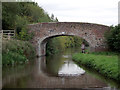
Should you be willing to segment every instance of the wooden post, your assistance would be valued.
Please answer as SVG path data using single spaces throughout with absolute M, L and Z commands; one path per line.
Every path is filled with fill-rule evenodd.
M 15 36 L 15 29 L 14 31 L 14 38 Z
M 3 30 L 1 30 L 1 37 L 3 40 Z
M 8 40 L 10 40 L 11 36 L 9 32 L 8 35 Z

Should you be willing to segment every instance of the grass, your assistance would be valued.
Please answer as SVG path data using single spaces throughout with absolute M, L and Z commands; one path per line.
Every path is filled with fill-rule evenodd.
M 32 45 L 28 42 L 27 41 L 15 40 L 3 40 L 2 45 L 2 64 L 3 66 L 7 66 L 10 65 L 11 66 L 12 65 L 23 64 L 29 60 L 33 59 L 35 56 L 35 51 L 33 50 L 35 50 Z
M 99 73 L 103 75 L 108 78 L 113 79 L 117 81 L 120 81 L 120 77 L 119 77 L 120 75 L 118 67 L 118 56 L 116 54 L 108 53 L 109 54 L 104 53 L 100 52 L 102 53 L 95 53 L 85 54 L 79 53 L 72 56 L 74 57 L 72 57 L 74 61 L 78 64 L 81 64 L 86 66 L 97 71 Z

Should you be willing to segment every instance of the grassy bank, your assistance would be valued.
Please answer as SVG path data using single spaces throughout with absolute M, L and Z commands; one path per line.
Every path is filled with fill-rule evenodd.
M 120 77 L 120 75 L 118 67 L 118 56 L 114 54 L 113 56 L 111 52 L 110 54 L 108 53 L 109 54 L 103 53 L 98 53 L 94 54 L 96 53 L 86 54 L 79 53 L 74 55 L 72 56 L 74 57 L 72 57 L 75 62 L 80 65 L 81 64 L 86 66 L 97 71 L 99 73 L 108 78 L 113 79 L 117 81 L 120 81 L 119 75 Z
M 7 66 L 10 65 L 8 66 L 13 65 L 22 64 L 28 61 L 29 60 L 33 59 L 35 56 L 35 51 L 33 50 L 35 50 L 30 43 L 26 41 L 16 40 L 3 40 L 2 45 L 2 62 L 3 66 Z

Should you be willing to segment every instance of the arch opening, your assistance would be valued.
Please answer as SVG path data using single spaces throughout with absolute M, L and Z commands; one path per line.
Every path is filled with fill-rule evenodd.
M 50 36 L 43 39 L 40 43 L 40 47 L 38 47 L 42 49 L 40 51 L 42 52 L 39 52 L 40 56 L 45 55 L 47 54 L 46 49 L 47 49 L 46 45 L 47 46 L 48 41 L 55 38 L 64 37 L 64 36 L 67 37 L 76 37 L 82 40 L 80 43 L 85 42 L 85 46 L 90 49 L 91 45 L 92 46 L 86 39 L 85 37 L 85 39 L 79 36 L 75 35 L 53 35 L 55 36 Z M 79 47 L 81 47 L 80 45 Z

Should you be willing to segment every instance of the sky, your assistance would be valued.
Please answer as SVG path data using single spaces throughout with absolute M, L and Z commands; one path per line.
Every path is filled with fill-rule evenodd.
M 119 0 L 33 0 L 38 3 L 38 5 L 44 9 L 49 15 L 54 14 L 54 16 L 58 18 L 59 22 L 83 22 L 94 23 L 106 25 L 110 26 L 111 25 L 117 25 L 118 23 L 118 4 Z

